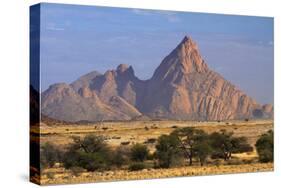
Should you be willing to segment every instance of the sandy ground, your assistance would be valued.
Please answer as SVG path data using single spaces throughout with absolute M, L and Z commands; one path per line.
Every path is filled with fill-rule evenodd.
M 44 124 L 41 125 L 40 130 L 41 140 L 40 138 L 41 143 L 50 142 L 59 145 L 64 145 L 69 143 L 72 141 L 71 136 L 84 136 L 92 133 L 105 136 L 107 142 L 111 145 L 115 146 L 120 145 L 121 142 L 130 142 L 130 144 L 138 142 L 142 143 L 143 142 L 150 138 L 157 138 L 163 134 L 168 134 L 174 130 L 175 130 L 175 127 L 195 127 L 203 130 L 209 133 L 223 129 L 225 129 L 228 131 L 233 131 L 236 136 L 244 136 L 248 138 L 249 143 L 254 144 L 259 136 L 264 133 L 270 129 L 273 129 L 273 122 L 270 120 L 265 120 L 253 121 L 253 120 L 248 122 L 242 121 L 214 122 L 201 122 L 179 121 L 145 121 L 123 122 L 108 122 L 98 123 L 86 125 L 68 125 L 48 126 Z

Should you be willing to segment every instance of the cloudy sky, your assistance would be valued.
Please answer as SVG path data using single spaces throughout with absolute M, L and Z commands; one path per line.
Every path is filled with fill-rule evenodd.
M 241 16 L 179 12 L 100 7 L 52 4 L 41 4 L 41 86 L 43 92 L 51 84 L 62 82 L 70 83 L 83 74 L 96 70 L 102 73 L 109 69 L 114 69 L 121 63 L 132 65 L 137 76 L 141 79 L 149 79 L 161 61 L 182 39 L 186 35 L 192 37 L 198 44 L 201 54 L 210 68 L 218 72 L 234 84 L 261 103 L 273 103 L 273 48 L 274 44 L 273 37 L 273 18 Z

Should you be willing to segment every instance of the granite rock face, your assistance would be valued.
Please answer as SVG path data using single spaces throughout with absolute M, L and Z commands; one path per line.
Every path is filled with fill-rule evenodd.
M 200 120 L 220 120 L 233 119 L 256 118 L 273 118 L 273 105 L 260 105 L 254 100 L 228 81 L 224 79 L 221 75 L 211 70 L 204 61 L 195 42 L 190 37 L 185 37 L 178 46 L 167 56 L 164 59 L 154 73 L 151 79 L 147 80 L 141 80 L 136 77 L 132 67 L 124 64 L 119 65 L 115 70 L 109 70 L 102 74 L 94 71 L 81 77 L 71 84 L 54 84 L 42 93 L 42 113 L 47 116 L 61 120 L 70 121 L 81 121 L 124 120 L 137 119 L 143 117 L 148 117 L 154 119 Z

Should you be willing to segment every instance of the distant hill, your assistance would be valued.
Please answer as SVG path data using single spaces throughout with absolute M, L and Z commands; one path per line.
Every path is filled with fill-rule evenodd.
M 273 105 L 260 105 L 253 99 L 240 90 L 234 85 L 225 79 L 219 74 L 209 69 L 206 63 L 202 58 L 195 42 L 189 37 L 184 37 L 177 47 L 167 56 L 164 59 L 154 73 L 151 79 L 147 80 L 141 80 L 136 77 L 132 67 L 124 64 L 119 65 L 116 70 L 109 70 L 102 74 L 94 71 L 81 77 L 71 84 L 61 83 L 51 85 L 47 90 L 42 93 L 42 113 L 48 117 L 69 122 L 88 121 L 121 120 L 133 120 L 145 118 L 160 119 L 191 120 L 219 120 L 253 118 L 273 118 Z

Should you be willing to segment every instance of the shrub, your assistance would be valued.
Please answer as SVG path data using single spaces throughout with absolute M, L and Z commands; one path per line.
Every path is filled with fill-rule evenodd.
M 125 145 L 123 146 L 128 145 L 130 144 L 130 141 L 125 141 L 127 142 L 121 142 L 121 145 Z
M 41 168 L 52 167 L 56 164 L 55 163 L 60 161 L 61 156 L 61 152 L 52 144 L 48 142 L 41 146 L 40 151 L 40 164 Z
M 244 137 L 235 137 L 233 136 L 233 132 L 228 132 L 224 130 L 219 131 L 221 132 L 215 132 L 210 135 L 210 143 L 213 150 L 212 158 L 222 158 L 226 161 L 230 159 L 232 154 L 232 153 L 236 153 L 247 152 L 254 150 L 253 149 L 248 143 L 246 138 Z
M 78 162 L 79 166 L 89 171 L 95 171 L 99 170 L 101 171 L 109 169 L 109 160 L 106 158 L 108 157 L 107 154 L 101 152 L 89 153 L 88 153 L 83 152 L 79 153 L 79 160 Z
M 149 155 L 149 151 L 147 147 L 147 146 L 138 143 L 138 144 L 133 145 L 131 149 L 131 159 L 134 161 L 142 162 L 147 159 L 148 153 Z
M 255 145 L 257 150 L 257 152 L 259 156 L 259 161 L 264 163 L 269 162 L 273 162 L 274 158 L 274 144 L 273 131 L 269 130 L 266 134 L 261 135 L 261 136 L 257 141 Z
M 158 140 L 155 138 L 150 138 L 148 139 L 143 143 L 151 144 L 153 144 Z
M 129 171 L 134 171 L 143 170 L 145 168 L 145 164 L 141 162 L 138 162 L 130 164 L 129 169 Z
M 65 168 L 68 169 L 74 167 L 80 167 L 85 169 L 89 171 L 104 170 L 109 169 L 111 160 L 110 161 L 111 151 L 105 142 L 103 137 L 99 136 L 92 135 L 88 135 L 83 139 L 81 141 L 80 137 L 73 137 L 73 139 L 74 143 L 69 146 L 63 157 L 62 162 Z
M 158 138 L 158 139 L 156 147 L 155 156 L 158 160 L 159 164 L 160 167 L 164 168 L 168 168 L 174 165 L 178 159 L 178 158 L 182 157 L 181 152 L 179 148 L 180 143 L 178 138 L 174 135 L 163 135 Z
M 117 147 L 113 153 L 112 160 L 112 164 L 117 166 L 118 167 L 122 167 L 120 166 L 125 165 L 129 163 L 130 159 L 131 152 L 129 147 L 125 146 L 124 146 L 120 145 L 122 146 Z

